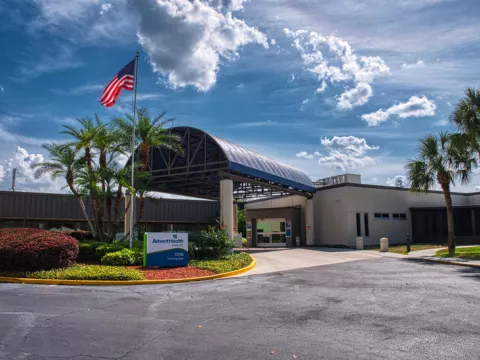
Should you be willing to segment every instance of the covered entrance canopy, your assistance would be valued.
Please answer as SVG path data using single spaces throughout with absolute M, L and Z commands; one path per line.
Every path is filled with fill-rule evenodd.
M 220 199 L 221 194 L 220 187 L 221 180 L 230 179 L 233 184 L 233 198 L 237 200 L 295 194 L 311 198 L 315 190 L 314 185 L 309 177 L 301 171 L 290 166 L 285 165 L 251 150 L 245 148 L 192 127 L 175 127 L 170 130 L 180 137 L 184 151 L 183 155 L 167 149 L 153 148 L 151 155 L 151 180 L 149 184 L 149 190 L 210 199 Z

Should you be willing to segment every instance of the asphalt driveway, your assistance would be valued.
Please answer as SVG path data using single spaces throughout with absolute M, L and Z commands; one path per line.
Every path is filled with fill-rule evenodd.
M 187 284 L 103 288 L 0 284 L 0 359 L 13 360 L 48 359 L 142 359 L 386 359 L 480 359 L 480 271 L 475 269 L 381 257 L 363 261 L 355 261 L 267 274 Z

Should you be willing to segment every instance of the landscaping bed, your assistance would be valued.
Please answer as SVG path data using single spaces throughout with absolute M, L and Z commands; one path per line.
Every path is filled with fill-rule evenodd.
M 446 246 L 447 245 L 429 244 L 412 244 L 411 247 L 410 252 L 421 250 L 433 249 L 438 248 L 442 248 Z M 389 252 L 406 255 L 408 254 L 406 245 L 392 245 L 394 246 L 389 246 Z M 380 247 L 375 247 L 369 248 L 365 247 L 369 250 L 380 251 Z
M 48 280 L 114 281 L 169 280 L 192 278 L 199 278 L 227 273 L 244 268 L 252 263 L 252 258 L 247 253 L 228 254 L 234 245 L 227 235 L 225 229 L 211 228 L 196 234 L 191 234 L 188 248 L 190 259 L 189 266 L 172 268 L 143 268 L 143 241 L 134 241 L 132 249 L 128 249 L 129 242 L 115 242 L 111 243 L 87 241 L 79 242 L 69 235 L 57 232 L 35 229 L 14 229 L 0 230 L 0 261 L 0 277 Z M 15 279 L 15 283 L 22 280 Z
M 476 260 L 480 260 L 480 246 L 471 246 L 473 247 L 457 248 L 456 248 L 454 253 L 450 253 L 448 249 L 443 249 L 437 252 L 435 256 L 437 257 L 444 258 L 456 258 Z

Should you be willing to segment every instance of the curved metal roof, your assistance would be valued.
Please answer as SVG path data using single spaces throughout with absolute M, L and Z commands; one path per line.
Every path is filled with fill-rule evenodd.
M 253 151 L 195 128 L 179 126 L 171 128 L 171 132 L 179 136 L 184 153 L 177 153 L 165 147 L 157 147 L 152 149 L 150 160 L 151 177 L 148 183 L 150 190 L 190 196 L 218 199 L 220 195 L 220 179 L 225 178 L 231 178 L 234 182 L 234 198 L 238 199 L 293 194 L 309 197 L 314 193 L 316 189 L 310 178 L 303 172 Z
M 303 172 L 291 166 L 283 164 L 277 161 L 267 157 L 252 150 L 248 149 L 224 139 L 206 133 L 215 141 L 224 153 L 229 162 L 229 169 L 236 172 L 255 177 L 260 178 L 300 190 L 313 193 L 316 189 L 311 179 Z

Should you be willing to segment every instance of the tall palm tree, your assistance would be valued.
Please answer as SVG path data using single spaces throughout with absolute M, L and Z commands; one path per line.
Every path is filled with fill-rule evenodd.
M 93 121 L 89 118 L 84 118 L 80 119 L 77 119 L 82 128 L 78 129 L 70 125 L 62 125 L 66 129 L 59 133 L 66 134 L 71 136 L 75 139 L 72 143 L 78 151 L 79 150 L 84 149 L 84 158 L 89 168 L 93 167 L 92 166 L 93 160 L 92 148 L 94 140 L 98 133 L 99 129 Z
M 95 234 L 94 226 L 90 220 L 86 210 L 82 195 L 75 186 L 75 177 L 76 175 L 84 165 L 83 160 L 79 158 L 78 153 L 73 147 L 66 144 L 49 143 L 43 145 L 43 148 L 49 152 L 50 156 L 50 160 L 34 164 L 30 167 L 35 170 L 34 175 L 36 180 L 45 174 L 49 173 L 52 180 L 63 178 L 66 182 L 69 189 L 75 195 L 79 201 L 82 211 L 93 234 Z
M 471 178 L 473 166 L 476 166 L 476 161 L 470 157 L 470 153 L 462 147 L 456 147 L 451 135 L 444 133 L 437 135 L 429 135 L 421 139 L 418 151 L 416 155 L 415 159 L 409 159 L 406 166 L 407 176 L 411 186 L 410 189 L 414 192 L 427 192 L 432 189 L 436 184 L 440 185 L 445 199 L 447 214 L 448 240 L 448 245 L 449 251 L 455 251 L 455 246 L 454 223 L 453 206 L 451 194 L 451 186 L 455 185 L 455 180 L 458 179 L 464 184 L 469 182 Z
M 473 88 L 467 88 L 465 92 L 465 98 L 460 100 L 456 106 L 450 118 L 450 122 L 460 131 L 459 140 L 461 141 L 480 157 L 480 90 L 476 90 Z
M 152 149 L 156 147 L 170 149 L 183 155 L 183 150 L 180 137 L 170 132 L 166 126 L 174 120 L 172 119 L 164 119 L 165 112 L 152 119 L 145 108 L 142 108 L 137 110 L 137 123 L 135 129 L 135 133 L 136 137 L 135 141 L 138 152 L 138 157 L 139 163 L 138 168 L 140 172 L 147 172 L 151 170 L 150 165 L 150 153 Z M 130 149 L 132 145 L 133 119 L 133 115 L 127 114 L 125 118 L 118 117 L 113 119 L 113 124 L 118 130 L 124 149 Z M 139 190 L 140 203 L 137 218 L 140 219 L 143 213 L 144 203 L 144 198 L 145 190 Z

